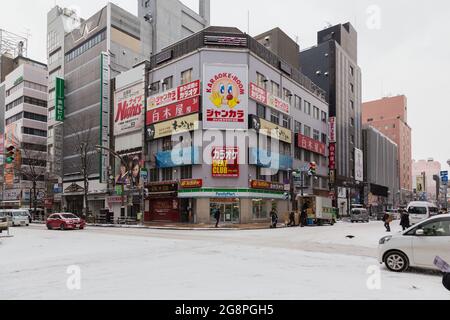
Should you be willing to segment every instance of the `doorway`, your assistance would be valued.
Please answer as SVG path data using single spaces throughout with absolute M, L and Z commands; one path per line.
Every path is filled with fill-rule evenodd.
M 240 204 L 239 200 L 231 199 L 213 199 L 210 203 L 210 209 L 211 221 L 216 221 L 213 213 L 215 208 L 219 208 L 221 215 L 221 223 L 225 223 L 238 224 L 240 223 Z

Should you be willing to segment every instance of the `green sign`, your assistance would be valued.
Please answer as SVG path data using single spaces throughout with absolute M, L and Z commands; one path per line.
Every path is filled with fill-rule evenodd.
M 55 80 L 56 81 L 55 88 L 55 117 L 56 121 L 63 122 L 65 118 L 65 83 L 64 79 L 56 77 Z
M 16 80 L 14 83 L 14 87 L 15 86 L 23 82 L 24 79 L 22 75 L 21 77 L 20 77 L 17 79 Z

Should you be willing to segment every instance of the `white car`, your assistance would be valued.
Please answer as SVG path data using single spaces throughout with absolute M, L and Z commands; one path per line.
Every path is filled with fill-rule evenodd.
M 0 215 L 8 217 L 9 222 L 10 226 L 14 227 L 15 226 L 28 226 L 29 222 L 28 211 L 19 209 L 3 209 L 5 210 L 0 210 Z
M 406 270 L 410 267 L 415 267 L 439 270 L 434 264 L 434 260 L 437 255 L 446 261 L 450 263 L 450 214 L 445 214 L 432 217 L 412 227 L 401 233 L 395 235 L 383 237 L 379 242 L 378 257 L 380 264 L 384 263 L 389 270 L 396 272 L 402 272 Z
M 416 201 L 409 203 L 409 204 L 407 208 L 408 214 L 409 212 L 410 223 L 413 225 L 425 220 L 438 214 L 439 210 L 437 206 L 431 203 L 427 202 Z

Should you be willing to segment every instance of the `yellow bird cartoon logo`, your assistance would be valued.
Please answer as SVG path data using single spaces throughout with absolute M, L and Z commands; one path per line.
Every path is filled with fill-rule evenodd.
M 222 79 L 216 83 L 215 82 L 210 98 L 211 102 L 218 108 L 220 108 L 223 106 L 228 106 L 231 110 L 241 103 L 238 96 L 239 92 L 237 87 L 232 80 L 228 79 Z

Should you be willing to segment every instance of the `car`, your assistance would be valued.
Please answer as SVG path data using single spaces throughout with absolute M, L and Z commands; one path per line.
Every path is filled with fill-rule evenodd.
M 370 222 L 370 218 L 369 214 L 367 210 L 362 208 L 355 208 L 351 210 L 351 212 L 350 219 L 352 223 L 359 222 Z
M 450 261 L 450 214 L 446 214 L 432 217 L 413 226 L 405 231 L 395 235 L 384 236 L 379 242 L 378 253 L 378 259 L 380 264 L 384 264 L 390 271 L 397 272 L 402 272 L 411 267 L 415 267 L 436 270 L 438 270 L 434 263 L 434 259 L 438 256 L 446 261 Z
M 29 226 L 29 221 L 26 210 L 18 209 L 2 209 L 0 212 L 1 215 L 6 215 L 8 218 L 9 222 L 9 226 L 13 227 L 16 226 Z
M 8 231 L 9 225 L 8 216 L 4 213 L 0 212 L 0 233 L 2 233 L 4 231 Z
M 429 202 L 417 201 L 409 203 L 409 204 L 407 208 L 408 214 L 409 212 L 410 221 L 412 225 L 416 224 L 428 218 L 439 214 L 439 210 L 437 206 Z
M 86 227 L 86 222 L 82 219 L 75 215 L 71 213 L 58 213 L 50 215 L 47 219 L 46 224 L 49 230 L 58 229 L 63 230 L 72 229 L 78 229 L 82 230 Z

